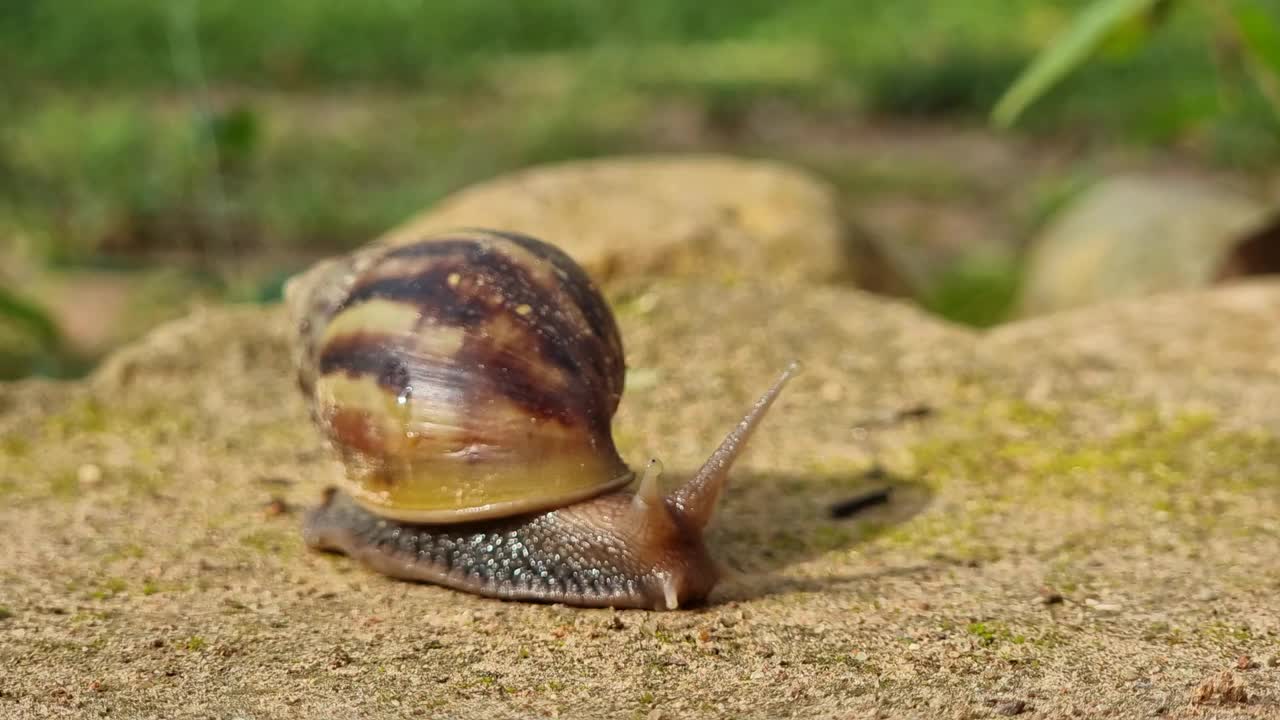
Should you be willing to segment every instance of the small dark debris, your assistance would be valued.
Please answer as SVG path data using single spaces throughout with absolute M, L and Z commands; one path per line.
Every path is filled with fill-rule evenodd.
M 1242 655 L 1237 659 L 1236 668 L 1242 670 L 1249 670 L 1258 667 L 1258 663 L 1254 661 L 1248 656 Z
M 928 404 L 921 403 L 901 410 L 897 414 L 896 419 L 901 420 L 918 420 L 930 418 L 935 414 L 936 409 Z
M 833 504 L 829 507 L 829 516 L 834 519 L 841 519 L 849 517 L 868 508 L 887 503 L 890 499 L 891 489 L 886 487 L 873 490 Z
M 1065 600 L 1064 596 L 1052 588 L 1047 586 L 1041 588 L 1039 594 L 1039 603 L 1046 605 L 1053 605 L 1062 604 Z
M 270 501 L 264 505 L 263 513 L 270 517 L 275 517 L 290 514 L 293 510 L 292 506 L 283 499 L 279 497 L 272 497 Z
M 48 697 L 58 700 L 64 701 L 71 699 L 71 693 L 66 689 L 62 687 L 54 687 L 47 693 Z
M 1024 700 L 1017 699 L 1000 702 L 996 705 L 996 711 L 999 715 L 1006 716 L 1015 716 L 1023 713 L 1028 710 L 1028 705 Z
M 352 662 L 352 658 L 345 650 L 340 647 L 336 647 L 331 654 L 327 667 L 332 670 L 341 668 L 347 666 Z
M 855 423 L 854 427 L 866 429 L 886 427 L 908 421 L 923 420 L 930 418 L 936 413 L 936 409 L 926 403 L 920 403 L 896 410 L 879 412 Z

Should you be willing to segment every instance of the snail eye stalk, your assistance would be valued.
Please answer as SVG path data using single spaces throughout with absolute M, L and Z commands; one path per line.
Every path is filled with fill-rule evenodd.
M 799 370 L 798 362 L 791 362 L 771 386 L 753 405 L 736 427 L 730 432 L 693 478 L 670 495 L 670 499 L 681 516 L 694 527 L 704 528 L 712 517 L 719 498 L 728 480 L 729 471 L 763 418 L 786 384 Z

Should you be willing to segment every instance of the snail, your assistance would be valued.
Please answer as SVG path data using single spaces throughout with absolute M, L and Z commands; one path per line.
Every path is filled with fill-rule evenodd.
M 556 246 L 522 234 L 469 229 L 395 245 L 376 245 L 317 265 L 288 282 L 285 296 L 297 327 L 295 350 L 298 380 L 317 425 L 345 466 L 345 476 L 304 519 L 304 539 L 311 548 L 344 554 L 381 573 L 498 598 L 579 605 L 671 609 L 704 602 L 719 576 L 702 538 L 733 463 L 795 369 L 793 362 L 755 403 L 693 478 L 664 494 L 656 459 L 637 475 L 619 458 L 610 427 L 623 391 L 625 369 L 620 335 L 611 309 L 584 270 Z

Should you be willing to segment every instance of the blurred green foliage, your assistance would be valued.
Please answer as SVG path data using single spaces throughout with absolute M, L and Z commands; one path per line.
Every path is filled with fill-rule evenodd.
M 159 3 L 148 0 L 106 0 L 75 6 L 75 13 L 58 2 L 7 2 L 0 30 L 0 61 L 30 86 L 62 85 L 173 88 L 172 54 L 186 49 L 173 47 L 175 28 L 189 21 L 201 45 L 202 64 L 210 82 L 274 88 L 330 87 L 336 84 L 418 86 L 427 81 L 456 81 L 458 72 L 495 55 L 573 49 L 620 42 L 673 43 L 719 38 L 741 33 L 776 10 L 776 4 L 759 0 L 633 3 L 589 0 L 470 0 L 461 3 L 444 0 L 281 0 L 269 3 L 249 3 L 242 0 L 176 0 Z
M 56 324 L 46 311 L 32 301 L 0 286 L 0 381 L 34 375 L 61 377 L 76 375 L 84 369 L 84 361 L 64 346 L 61 334 Z
M 942 274 L 924 291 L 919 300 L 925 308 L 955 322 L 979 328 L 991 327 L 1007 320 L 1017 298 L 1021 279 L 1021 268 L 1012 258 L 971 257 L 963 260 Z
M 815 112 L 979 119 L 1028 57 L 1067 23 L 1077 3 L 1066 0 L 1013 0 L 767 3 L 760 0 L 632 3 L 564 0 L 466 2 L 294 0 L 252 5 L 239 0 L 103 0 L 67 11 L 58 3 L 10 2 L 0 16 L 0 97 L 11 101 L 0 126 L 0 213 L 17 217 L 51 260 L 65 261 L 104 252 L 164 249 L 214 253 L 262 247 L 327 250 L 359 242 L 462 184 L 518 165 L 647 147 L 642 118 L 663 100 L 684 99 L 701 107 L 714 125 L 731 131 L 754 104 L 774 97 Z M 1060 92 L 1026 119 L 1032 131 L 1105 127 L 1123 138 L 1164 142 L 1212 123 L 1210 137 L 1241 158 L 1274 158 L 1280 144 L 1254 121 L 1251 107 L 1223 115 L 1214 76 L 1194 29 L 1178 26 L 1158 43 L 1109 59 L 1076 79 L 1084 92 Z
M 1187 12 L 1197 11 L 1208 40 L 1216 44 L 1220 71 L 1224 75 L 1251 75 L 1256 84 L 1257 98 L 1268 103 L 1276 121 L 1280 123 L 1280 5 L 1259 0 L 1093 0 L 1077 14 L 1065 32 L 1036 57 L 995 105 L 991 115 L 997 124 L 1008 127 L 1032 104 L 1093 56 L 1108 40 L 1114 45 L 1131 45 L 1147 38 L 1152 30 L 1164 26 L 1175 10 L 1190 6 Z M 1239 81 L 1239 77 L 1222 77 L 1223 82 Z
M 7 290 L 0 288 L 0 316 L 9 319 L 15 326 L 21 326 L 21 332 L 42 347 L 53 349 L 61 343 L 60 335 L 55 323 L 39 308 L 32 303 Z
M 748 154 L 762 150 L 737 136 L 754 107 L 775 102 L 813 115 L 978 123 L 1029 60 L 1069 27 L 1084 5 L 1080 0 L 882 0 L 781 3 L 758 0 L 527 0 L 280 0 L 268 4 L 234 0 L 97 0 L 91 3 L 0 1 L 0 259 L 11 243 L 47 266 L 110 262 L 174 265 L 221 273 L 229 298 L 272 299 L 289 264 L 359 244 L 462 185 L 529 163 L 685 146 L 653 128 L 672 107 L 691 108 L 717 136 L 692 139 Z M 1280 139 L 1262 96 L 1251 90 L 1225 96 L 1200 20 L 1190 13 L 1170 13 L 1157 34 L 1134 41 L 1121 32 L 1090 48 L 1090 61 L 1042 88 L 1020 122 L 1025 132 L 1084 134 L 1142 143 L 1167 143 L 1190 137 L 1219 160 L 1257 166 L 1280 159 Z M 926 304 L 956 320 L 993 323 L 1016 281 L 1016 268 L 1005 262 L 962 267 L 921 293 Z M 1241 34 L 1257 58 L 1275 58 L 1280 42 L 1251 0 L 1238 0 Z M 26 303 L 0 304 L 0 320 L 35 338 Z M 815 154 L 769 147 L 764 153 L 792 160 Z M 986 294 L 981 309 L 960 297 Z

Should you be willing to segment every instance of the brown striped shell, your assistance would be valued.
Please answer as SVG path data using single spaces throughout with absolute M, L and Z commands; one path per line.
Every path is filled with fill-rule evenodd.
M 444 523 L 503 516 L 567 505 L 626 484 L 633 478 L 616 451 L 609 427 L 623 390 L 624 366 L 620 336 L 611 310 L 584 271 L 559 249 L 528 236 L 479 230 L 467 230 L 391 246 L 372 246 L 341 259 L 325 261 L 291 281 L 285 293 L 299 331 L 296 353 L 300 386 L 311 402 L 313 417 L 347 465 L 347 489 L 358 502 L 379 515 L 409 522 Z

